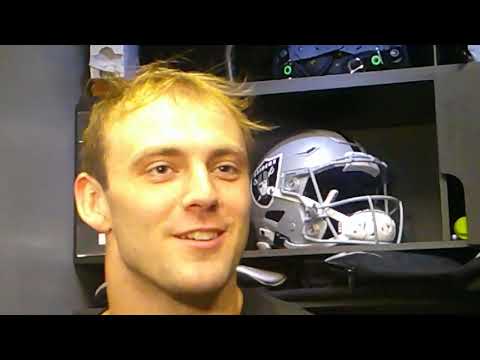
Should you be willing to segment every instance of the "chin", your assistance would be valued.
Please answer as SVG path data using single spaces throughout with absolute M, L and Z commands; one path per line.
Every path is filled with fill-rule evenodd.
M 223 289 L 229 282 L 232 277 L 230 273 L 227 270 L 222 272 L 217 271 L 205 273 L 206 272 L 198 272 L 189 277 L 189 274 L 184 274 L 178 280 L 176 288 L 177 293 L 186 295 L 187 294 L 193 295 L 210 294 L 215 293 Z

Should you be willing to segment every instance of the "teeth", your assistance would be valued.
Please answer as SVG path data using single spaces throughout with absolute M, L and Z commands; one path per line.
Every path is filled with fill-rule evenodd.
M 180 237 L 184 239 L 207 241 L 215 238 L 220 234 L 217 232 L 195 231 L 197 232 L 188 233 L 190 234 Z

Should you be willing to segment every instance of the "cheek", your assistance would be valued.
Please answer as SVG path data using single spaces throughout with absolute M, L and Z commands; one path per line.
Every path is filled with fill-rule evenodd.
M 158 224 L 160 219 L 167 220 L 178 202 L 178 192 L 175 186 L 170 186 L 163 184 L 152 187 L 124 186 L 116 195 L 113 200 L 112 213 L 113 219 L 119 226 L 123 227 L 128 224 L 135 225 L 134 228 L 141 224 L 146 226 Z
M 222 193 L 222 197 L 223 203 L 225 207 L 229 213 L 229 215 L 244 218 L 248 218 L 250 213 L 250 208 L 251 202 L 249 190 L 249 184 L 248 180 L 240 183 L 236 186 L 226 189 Z

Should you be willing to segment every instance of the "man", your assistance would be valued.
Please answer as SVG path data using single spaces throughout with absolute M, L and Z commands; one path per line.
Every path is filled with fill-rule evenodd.
M 305 313 L 301 309 L 267 296 L 242 290 L 237 285 L 236 269 L 248 238 L 250 209 L 248 149 L 252 142 L 252 131 L 267 130 L 267 126 L 250 121 L 243 112 L 247 103 L 226 81 L 211 75 L 175 70 L 160 61 L 143 67 L 134 80 L 112 79 L 108 94 L 92 108 L 89 125 L 85 131 L 82 153 L 82 171 L 75 180 L 74 191 L 78 213 L 83 220 L 97 231 L 106 235 L 105 273 L 107 285 L 108 308 L 103 314 L 204 314 Z

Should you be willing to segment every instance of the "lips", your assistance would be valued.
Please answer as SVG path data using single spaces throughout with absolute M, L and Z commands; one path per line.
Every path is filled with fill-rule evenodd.
M 221 231 L 193 231 L 184 235 L 178 236 L 182 239 L 194 240 L 201 241 L 208 241 L 213 239 L 217 237 L 221 234 Z
M 207 249 L 216 247 L 220 245 L 225 237 L 224 235 L 226 232 L 225 230 L 218 228 L 203 228 L 201 229 L 196 229 L 185 232 L 180 233 L 173 235 L 177 238 L 194 247 Z

